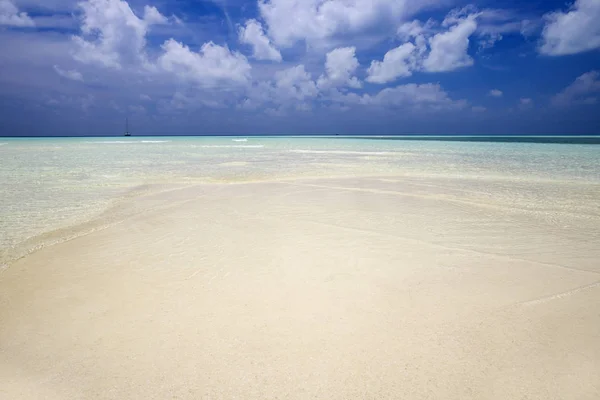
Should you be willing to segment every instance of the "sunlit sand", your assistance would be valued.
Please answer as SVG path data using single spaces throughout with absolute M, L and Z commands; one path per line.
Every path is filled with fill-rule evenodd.
M 71 240 L 35 252 L 0 272 L 0 399 L 385 399 L 598 399 L 600 368 L 600 228 L 594 203 L 583 203 L 579 212 L 565 211 L 560 193 L 572 193 L 573 187 L 550 182 L 508 193 L 516 183 L 383 177 L 334 179 L 292 179 L 260 183 L 202 184 L 135 198 L 119 206 L 137 210 Z M 542 190 L 558 193 L 541 213 L 532 196 Z M 578 187 L 580 199 L 598 195 L 598 186 Z

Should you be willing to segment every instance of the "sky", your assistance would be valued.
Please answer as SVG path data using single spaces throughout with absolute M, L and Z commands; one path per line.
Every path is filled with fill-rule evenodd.
M 0 0 L 0 136 L 74 135 L 122 135 L 127 117 L 132 131 L 136 135 L 269 134 L 600 134 L 600 0 L 555 1 L 551 0 L 275 0 Z

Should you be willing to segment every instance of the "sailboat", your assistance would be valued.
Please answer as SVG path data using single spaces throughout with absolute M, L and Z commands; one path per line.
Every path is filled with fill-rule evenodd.
M 124 136 L 131 136 L 131 133 L 129 132 L 128 119 L 127 117 L 126 119 L 126 124 Z

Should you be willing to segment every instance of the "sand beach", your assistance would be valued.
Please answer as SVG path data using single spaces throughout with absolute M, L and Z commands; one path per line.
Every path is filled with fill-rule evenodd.
M 600 187 L 594 182 L 427 177 L 374 174 L 367 176 L 262 179 L 245 182 L 206 182 L 185 184 L 125 198 L 71 238 L 40 249 L 12 262 L 0 272 L 0 399 L 552 399 L 597 399 L 600 394 L 600 262 Z

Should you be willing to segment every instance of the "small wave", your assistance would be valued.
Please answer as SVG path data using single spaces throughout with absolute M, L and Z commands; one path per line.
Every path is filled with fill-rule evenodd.
M 265 146 L 263 145 L 202 145 L 201 148 L 262 148 Z
M 232 141 L 237 142 L 246 142 L 249 140 L 245 138 L 241 139 L 232 139 Z
M 8 144 L 9 143 L 0 143 L 0 146 Z
M 365 156 L 372 155 L 393 155 L 398 154 L 394 152 L 376 151 L 347 151 L 325 150 L 309 150 L 300 149 L 296 150 L 288 150 L 293 153 L 306 154 L 322 154 L 345 155 L 367 155 Z
M 99 144 L 128 144 L 147 143 L 165 143 L 172 142 L 169 140 L 149 140 L 133 141 L 119 140 L 116 140 L 112 141 L 87 141 L 84 143 Z
M 84 143 L 95 144 L 128 144 L 133 143 L 135 142 L 125 141 L 87 141 Z

